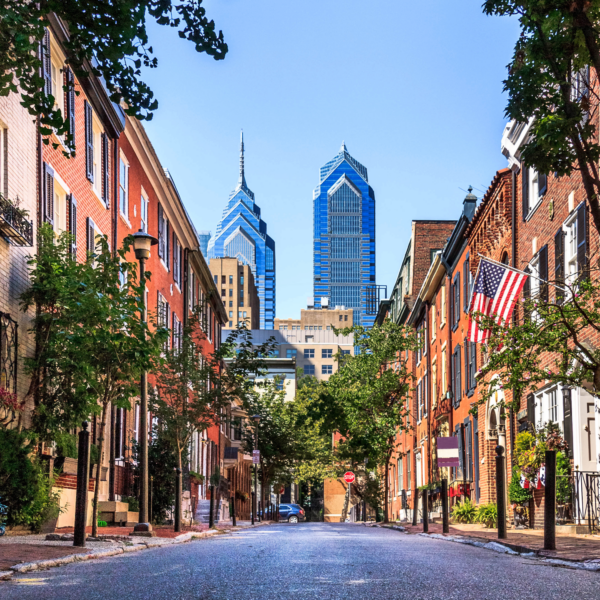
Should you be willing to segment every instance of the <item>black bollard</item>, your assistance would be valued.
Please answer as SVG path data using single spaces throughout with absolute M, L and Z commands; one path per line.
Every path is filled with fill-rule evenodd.
M 85 547 L 86 532 L 88 509 L 88 504 L 87 499 L 89 483 L 89 461 L 90 447 L 89 432 L 87 431 L 88 423 L 84 421 L 82 424 L 83 429 L 79 434 L 78 459 L 77 476 L 76 505 L 74 539 L 73 545 L 79 547 Z M 94 485 L 99 485 L 98 477 Z
M 182 521 L 181 517 L 182 499 L 182 473 L 181 469 L 177 468 L 175 470 L 176 476 L 175 497 L 175 507 L 174 532 L 181 532 Z
M 497 503 L 498 525 L 498 539 L 507 539 L 506 522 L 506 500 L 505 481 L 504 458 L 503 454 L 505 449 L 499 445 L 496 448 L 496 489 Z
M 555 504 L 556 498 L 556 452 L 548 449 L 545 453 L 545 484 L 544 529 L 544 550 L 556 550 L 556 508 Z
M 236 519 L 235 500 L 235 496 L 233 495 L 231 496 L 232 516 L 232 522 L 233 526 L 236 526 Z
M 150 479 L 149 500 L 148 510 L 149 518 L 149 523 L 152 523 L 153 513 L 152 509 L 153 503 L 153 476 L 151 476 Z
M 252 500 L 251 505 L 252 503 L 251 512 L 251 524 L 254 525 L 255 523 L 255 515 L 256 509 L 255 494 L 253 490 L 251 493 Z
M 413 502 L 413 520 L 412 525 L 415 526 L 417 525 L 418 515 L 418 508 L 419 490 L 415 488 L 414 493 L 415 491 Z
M 423 532 L 428 534 L 428 499 L 429 493 L 427 489 L 425 489 L 422 496 L 423 526 Z
M 210 507 L 209 524 L 209 528 L 213 528 L 214 526 L 214 487 L 212 484 L 210 487 L 210 495 L 211 493 L 210 502 Z
M 442 503 L 443 533 L 449 533 L 449 523 L 448 500 L 448 481 L 444 478 L 442 481 Z

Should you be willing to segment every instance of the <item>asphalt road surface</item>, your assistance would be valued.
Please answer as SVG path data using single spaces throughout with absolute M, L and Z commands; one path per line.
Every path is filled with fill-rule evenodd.
M 303 523 L 272 525 L 170 547 L 149 550 L 17 576 L 10 582 L 0 582 L 0 599 L 87 600 L 135 600 L 139 599 L 180 600 L 258 600 L 307 599 L 430 600 L 439 599 L 481 600 L 544 599 L 571 600 L 600 599 L 600 573 L 548 566 L 540 561 L 505 555 L 474 547 L 401 533 L 391 530 L 348 524 Z

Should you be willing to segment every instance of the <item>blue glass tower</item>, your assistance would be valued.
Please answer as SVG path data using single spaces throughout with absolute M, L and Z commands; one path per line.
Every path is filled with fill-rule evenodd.
M 260 329 L 273 329 L 274 325 L 276 302 L 275 269 L 275 242 L 267 233 L 267 225 L 261 218 L 261 212 L 254 199 L 254 194 L 248 187 L 245 180 L 243 131 L 240 142 L 240 172 L 238 184 L 230 196 L 222 217 L 216 228 L 215 234 L 208 243 L 208 258 L 234 257 L 243 263 L 250 266 L 254 276 L 260 302 Z
M 315 307 L 322 307 L 321 298 L 328 298 L 330 307 L 341 305 L 354 309 L 354 322 L 370 328 L 376 316 L 367 312 L 367 286 L 375 285 L 375 194 L 368 182 L 367 169 L 348 153 L 346 146 L 342 143 L 340 153 L 320 169 L 320 182 L 313 193 L 314 209 L 314 295 Z

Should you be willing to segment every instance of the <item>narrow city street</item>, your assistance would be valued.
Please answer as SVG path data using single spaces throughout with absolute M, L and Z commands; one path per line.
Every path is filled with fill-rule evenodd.
M 151 550 L 17 576 L 10 582 L 0 582 L 0 598 L 8 600 L 80 600 L 188 599 L 203 600 L 266 600 L 287 598 L 352 599 L 462 599 L 492 600 L 535 599 L 585 600 L 599 597 L 600 577 L 597 573 L 551 566 L 534 559 L 502 555 L 488 550 L 382 529 L 350 524 L 305 523 L 297 525 L 280 524 L 170 547 Z

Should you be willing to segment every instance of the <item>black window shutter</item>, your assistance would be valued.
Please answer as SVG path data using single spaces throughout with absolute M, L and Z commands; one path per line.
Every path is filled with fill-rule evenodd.
M 555 272 L 554 277 L 557 286 L 562 286 L 564 283 L 565 270 L 564 259 L 564 232 L 561 226 L 557 232 L 554 239 L 555 251 L 554 261 L 555 266 L 554 268 Z M 562 303 L 564 296 L 564 292 L 560 287 L 555 288 L 556 303 Z
M 539 295 L 540 299 L 546 302 L 548 301 L 548 283 L 547 285 L 548 277 L 548 246 L 546 245 L 540 249 L 539 256 L 539 276 L 542 281 L 540 283 L 540 290 Z
M 467 298 L 468 292 L 467 288 L 468 282 L 467 272 L 468 266 L 468 259 L 463 264 L 463 311 L 466 312 L 467 310 Z
M 458 438 L 459 452 L 459 471 L 457 474 L 457 478 L 464 479 L 464 454 L 463 425 L 461 424 L 456 426 L 456 430 Z
M 44 84 L 44 93 L 51 96 L 52 92 L 51 60 L 51 51 L 49 30 L 46 28 L 44 32 L 44 36 L 41 49 L 42 57 L 42 64 Z
M 589 278 L 587 240 L 587 208 L 585 202 L 582 202 L 577 209 L 577 253 L 578 277 L 583 280 Z
M 462 385 L 461 370 L 462 372 L 461 365 L 461 350 L 460 345 L 457 345 L 456 352 L 456 371 L 457 369 L 456 382 L 457 387 L 456 394 L 456 405 L 459 406 L 462 396 Z
M 529 200 L 528 177 L 528 167 L 523 166 L 521 170 L 522 178 L 522 217 L 525 221 L 529 211 Z
M 75 146 L 75 100 L 76 96 L 75 91 L 75 80 L 73 72 L 71 69 L 66 69 L 66 78 L 67 90 L 66 94 L 67 104 L 67 114 L 69 121 L 69 132 L 72 137 L 72 141 L 73 149 Z
M 464 425 L 465 432 L 466 450 L 466 477 L 467 481 L 471 481 L 473 479 L 472 472 L 473 470 L 472 466 L 473 454 L 472 431 L 471 422 L 469 418 L 466 418 Z
M 87 217 L 86 222 L 86 237 L 87 235 L 86 243 L 87 251 L 92 254 L 96 253 L 95 252 L 95 227 L 94 223 L 90 217 Z
M 85 99 L 84 103 L 85 121 L 86 156 L 86 176 L 89 181 L 93 182 L 93 154 L 94 150 L 93 143 L 93 118 L 91 105 Z
M 72 237 L 71 242 L 71 255 L 76 259 L 77 249 L 77 203 L 75 198 L 73 194 L 70 194 L 69 201 L 69 231 Z
M 45 163 L 44 164 L 43 201 L 43 210 L 45 223 L 46 222 L 53 225 L 54 207 L 54 171 L 50 166 Z
M 453 327 L 454 323 L 454 310 L 455 288 L 455 281 L 453 281 L 450 287 L 450 326 Z
M 457 326 L 460 318 L 460 272 L 456 276 L 456 282 L 455 291 L 456 295 L 455 302 L 455 321 L 454 325 Z
M 527 421 L 535 425 L 535 400 L 534 395 L 535 394 L 531 393 L 527 395 Z
M 466 337 L 464 340 L 464 387 L 466 393 L 470 390 L 470 364 L 469 343 Z
M 547 190 L 547 175 L 545 174 L 538 174 L 538 184 L 539 194 L 540 196 L 545 194 Z
M 169 271 L 171 270 L 170 259 L 170 244 L 169 221 L 164 217 L 164 227 L 165 233 L 164 237 L 165 241 L 165 262 Z
M 523 301 L 528 301 L 531 296 L 531 289 L 530 278 L 528 277 L 525 282 L 522 289 L 523 297 Z M 524 310 L 524 319 L 528 319 L 530 315 L 529 309 L 525 305 Z M 530 275 L 531 272 L 528 266 L 523 270 Z
M 109 208 L 110 190 L 109 167 L 109 145 L 108 136 L 103 132 L 101 137 L 102 143 L 102 198 L 108 208 Z
M 470 346 L 471 356 L 470 362 L 471 380 L 471 389 L 475 389 L 476 385 L 476 380 L 475 375 L 477 371 L 476 354 L 476 343 L 471 342 L 469 346 Z
M 158 247 L 158 253 L 159 257 L 164 259 L 164 213 L 161 205 L 158 203 L 158 238 L 159 242 Z

